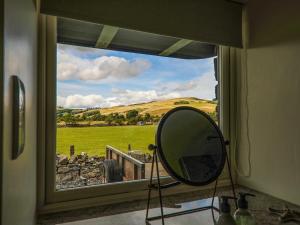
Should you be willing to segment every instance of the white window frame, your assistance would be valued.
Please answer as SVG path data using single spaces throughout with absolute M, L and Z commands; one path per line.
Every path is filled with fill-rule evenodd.
M 38 143 L 39 148 L 38 163 L 38 208 L 40 213 L 46 213 L 78 208 L 122 202 L 137 199 L 145 199 L 148 186 L 148 180 L 133 181 L 107 184 L 96 186 L 63 190 L 56 190 L 55 185 L 55 174 L 56 128 L 56 84 L 57 80 L 56 71 L 56 47 L 56 17 L 50 16 L 40 15 L 39 60 L 40 58 L 39 69 L 39 83 L 38 136 L 39 134 Z M 218 65 L 220 77 L 219 85 L 220 89 L 220 127 L 226 139 L 230 141 L 230 122 L 229 118 L 230 112 L 230 81 L 228 72 L 229 54 L 229 48 L 223 47 L 219 47 L 218 59 L 219 65 Z M 180 185 L 169 190 L 164 190 L 164 195 L 180 193 L 212 188 L 213 184 L 202 187 L 193 187 L 184 185 Z M 219 181 L 218 187 L 229 185 L 228 171 L 225 169 Z M 169 182 L 173 179 L 171 177 L 162 178 L 163 182 Z

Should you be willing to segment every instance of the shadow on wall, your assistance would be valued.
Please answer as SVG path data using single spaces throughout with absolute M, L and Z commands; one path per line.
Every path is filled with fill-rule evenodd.
M 247 27 L 248 25 L 249 43 L 250 43 L 249 48 L 256 48 L 266 46 L 270 46 L 277 45 L 282 43 L 291 42 L 299 42 L 300 32 L 300 15 L 299 11 L 300 7 L 300 1 L 290 0 L 285 0 L 284 3 L 282 1 L 266 0 L 262 1 L 258 0 L 250 0 L 247 6 L 247 11 L 255 12 L 255 16 L 250 17 L 250 19 L 246 16 L 246 21 L 248 21 Z M 282 7 L 282 4 L 285 4 L 285 7 Z

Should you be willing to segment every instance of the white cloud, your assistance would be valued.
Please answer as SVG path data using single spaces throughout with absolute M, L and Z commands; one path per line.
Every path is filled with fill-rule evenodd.
M 174 88 L 174 91 L 185 91 L 193 89 L 197 87 L 197 83 L 193 80 L 194 81 L 189 81 L 185 83 L 181 84 L 177 84 L 177 87 Z
M 160 86 L 156 89 L 143 91 L 141 90 L 136 91 L 134 90 L 128 90 L 113 88 L 108 97 L 104 97 L 101 95 L 94 94 L 90 95 L 83 95 L 79 94 L 69 95 L 65 97 L 59 96 L 57 98 L 57 105 L 62 106 L 68 108 L 77 108 L 100 107 L 110 107 L 120 105 L 126 105 L 145 102 L 183 97 L 195 97 L 203 99 L 215 99 L 215 86 L 217 83 L 215 80 L 213 75 L 208 73 L 201 76 L 193 80 L 189 81 L 185 83 L 180 83 L 170 82 Z
M 89 58 L 81 57 L 69 51 L 63 49 L 58 50 L 58 62 L 57 66 L 58 74 L 57 73 L 58 80 L 77 80 L 96 81 L 108 79 L 113 80 L 117 80 L 134 77 L 138 76 L 150 67 L 150 62 L 146 60 L 142 59 L 137 59 L 130 61 L 126 59 L 121 57 L 111 56 L 103 56 L 103 55 L 93 58 Z
M 118 103 L 124 105 L 132 104 L 136 103 L 147 102 L 156 100 L 160 100 L 174 98 L 180 97 L 180 94 L 175 92 L 169 93 L 160 93 L 155 90 L 141 91 L 123 90 L 125 91 L 121 92 L 120 93 L 116 98 L 115 102 L 116 104 Z
M 141 91 L 123 90 L 122 92 L 120 91 L 116 96 L 104 98 L 103 96 L 99 95 L 80 95 L 78 94 L 74 95 L 70 95 L 66 97 L 58 96 L 57 99 L 57 105 L 62 106 L 66 108 L 77 108 L 100 107 L 110 107 L 120 105 L 126 105 L 157 100 L 159 100 L 182 97 L 179 93 L 174 92 L 166 94 L 161 94 L 154 90 L 145 91 Z
M 86 95 L 86 96 L 75 94 L 77 95 L 72 95 L 65 97 L 58 96 L 57 99 L 57 104 L 58 106 L 62 106 L 68 108 L 81 108 L 96 107 L 100 107 L 102 104 L 104 100 L 104 98 L 100 95 Z
M 217 83 L 214 76 L 212 71 L 211 73 L 207 73 L 200 76 L 194 79 L 184 83 L 180 82 L 169 82 L 158 87 L 166 93 L 172 92 L 176 92 L 180 93 L 181 96 L 190 97 L 195 97 L 203 99 L 214 99 L 215 97 L 215 87 Z
M 197 78 L 194 82 L 196 85 L 192 88 L 188 90 L 185 91 L 185 92 L 188 96 L 192 96 L 197 97 L 203 99 L 209 99 L 211 100 L 215 98 L 215 86 L 216 86 L 218 82 L 216 81 L 214 76 L 213 73 L 207 73 Z
M 109 52 L 108 51 L 103 49 L 94 48 L 77 46 L 64 44 L 58 44 L 57 47 L 58 52 L 64 52 L 73 55 L 83 58 L 90 57 L 97 57 L 105 55 Z

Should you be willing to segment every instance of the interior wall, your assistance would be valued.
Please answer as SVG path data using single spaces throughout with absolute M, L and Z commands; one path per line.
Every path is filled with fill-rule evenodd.
M 240 172 L 247 173 L 249 167 L 248 160 L 250 148 L 251 173 L 250 177 L 239 176 L 238 182 L 242 184 L 293 203 L 300 205 L 300 131 L 299 133 L 300 123 L 299 117 L 300 113 L 300 38 L 300 1 L 288 0 L 283 1 L 265 0 L 250 0 L 247 5 L 246 14 L 247 36 L 245 44 L 247 50 L 242 50 L 242 70 L 240 88 L 240 133 L 239 154 Z
M 4 30 L 3 34 L 4 58 L 3 88 L 4 98 L 3 119 L 4 123 L 3 134 L 2 171 L 2 192 L 1 201 L 2 205 L 1 218 L 2 225 L 26 225 L 35 224 L 36 198 L 36 139 L 37 93 L 36 91 L 37 87 L 36 83 L 37 75 L 37 17 L 35 1 L 31 0 L 4 0 Z M 12 87 L 11 76 L 16 74 L 24 82 L 25 88 L 26 103 L 25 110 L 25 133 L 25 148 L 23 153 L 16 160 L 12 160 Z
M 3 153 L 2 155 L 3 145 L 3 78 L 2 73 L 3 75 L 3 45 L 4 47 L 3 39 L 3 35 L 0 35 L 0 163 L 0 193 L 2 193 L 2 176 L 3 166 L 2 159 Z M 0 8 L 1 12 L 0 17 L 0 33 L 3 34 L 4 20 L 4 0 L 0 0 Z M 0 197 L 0 223 L 1 225 L 2 217 L 2 202 Z

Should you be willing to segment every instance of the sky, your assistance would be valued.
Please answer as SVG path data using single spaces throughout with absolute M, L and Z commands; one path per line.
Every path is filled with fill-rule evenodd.
M 69 45 L 57 44 L 57 105 L 67 108 L 112 107 L 110 106 L 126 105 L 173 98 L 186 97 L 194 97 L 211 100 L 215 98 L 215 86 L 217 83 L 214 76 L 213 58 L 192 60 L 188 59 L 181 59 L 124 52 L 74 46 Z

